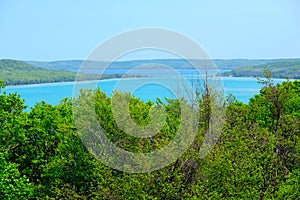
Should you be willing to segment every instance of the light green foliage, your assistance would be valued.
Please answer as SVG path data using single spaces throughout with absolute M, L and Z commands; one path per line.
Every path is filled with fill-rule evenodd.
M 289 175 L 286 181 L 285 182 L 281 182 L 279 189 L 276 193 L 276 197 L 279 199 L 295 199 L 299 198 L 300 194 L 300 174 L 299 169 L 298 169 L 289 173 Z
M 121 172 L 104 165 L 91 154 L 82 143 L 81 135 L 77 132 L 72 111 L 73 106 L 84 105 L 81 111 L 83 116 L 89 119 L 91 109 L 96 112 L 96 119 L 105 130 L 105 135 L 120 147 L 133 152 L 150 152 L 166 145 L 173 139 L 179 127 L 181 120 L 181 112 L 179 100 L 167 100 L 165 104 L 159 99 L 155 102 L 144 102 L 137 98 L 130 97 L 129 106 L 130 116 L 135 123 L 145 126 L 150 123 L 149 110 L 155 105 L 164 105 L 166 113 L 166 122 L 160 131 L 152 138 L 140 138 L 128 135 L 117 126 L 112 113 L 111 98 L 100 90 L 83 90 L 80 97 L 73 101 L 64 98 L 58 106 L 53 106 L 43 102 L 38 103 L 28 112 L 24 112 L 24 101 L 16 94 L 7 95 L 4 90 L 0 93 L 0 196 L 9 199 L 26 199 L 32 197 L 38 199 L 214 199 L 295 199 L 299 197 L 300 109 L 300 81 L 288 81 L 278 85 L 274 85 L 267 81 L 264 88 L 246 104 L 239 102 L 232 96 L 227 99 L 226 121 L 217 144 L 205 158 L 199 158 L 198 150 L 209 127 L 211 104 L 213 96 L 209 95 L 204 96 L 199 101 L 200 119 L 198 133 L 192 146 L 179 158 L 169 166 L 153 172 L 136 174 Z M 91 107 L 82 97 L 89 97 L 94 100 Z M 125 93 L 117 93 L 122 97 Z M 87 125 L 83 122 L 77 125 Z
M 7 161 L 7 153 L 4 153 L 0 152 L 0 195 L 2 199 L 27 199 L 34 196 L 34 187 L 25 176 L 20 173 L 18 169 L 18 165 L 14 163 L 11 163 Z
M 0 90 L 5 87 L 4 82 L 3 80 L 0 80 Z

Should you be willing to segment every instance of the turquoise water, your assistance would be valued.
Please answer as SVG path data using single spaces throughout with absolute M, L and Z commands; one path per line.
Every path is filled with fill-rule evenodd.
M 151 79 L 151 81 L 141 78 L 135 79 L 121 80 L 121 83 L 119 79 L 105 80 L 98 82 L 81 82 L 79 87 L 88 88 L 96 88 L 98 85 L 105 92 L 109 95 L 111 95 L 117 83 L 120 82 L 118 90 L 123 91 L 128 91 L 131 87 L 136 89 L 133 93 L 133 95 L 140 98 L 145 101 L 150 100 L 154 100 L 158 97 L 162 99 L 166 97 L 171 98 L 176 98 L 176 93 L 175 95 L 174 89 L 168 89 L 163 82 L 168 83 L 169 80 L 163 78 Z M 25 104 L 29 106 L 29 107 L 33 107 L 35 103 L 43 100 L 51 104 L 55 105 L 59 103 L 62 98 L 69 97 L 73 97 L 73 92 L 74 82 L 69 82 L 67 83 L 58 83 L 44 84 L 20 86 L 14 86 L 6 87 L 5 89 L 7 93 L 19 93 L 24 100 L 25 98 Z M 258 83 L 256 78 L 245 78 L 227 77 L 221 79 L 223 83 L 226 94 L 227 95 L 231 93 L 240 101 L 247 103 L 252 96 L 259 93 L 259 91 L 262 87 L 262 85 Z M 284 79 L 275 79 L 273 83 L 280 83 L 284 81 Z M 140 87 L 136 88 L 138 85 L 142 85 Z

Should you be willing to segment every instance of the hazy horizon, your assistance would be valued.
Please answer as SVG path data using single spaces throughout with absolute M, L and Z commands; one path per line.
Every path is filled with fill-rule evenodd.
M 84 61 L 103 62 L 111 62 L 111 61 L 98 60 L 94 60 L 76 59 L 77 58 L 71 59 L 67 59 L 49 60 L 21 60 L 13 58 L 0 58 L 0 60 L 4 60 L 6 59 L 11 60 L 15 60 L 27 62 L 47 62 L 74 61 Z M 300 59 L 300 57 L 291 57 L 283 58 L 279 57 L 281 58 L 213 58 L 208 60 L 295 60 Z M 196 60 L 192 58 L 188 59 L 182 58 L 143 58 L 140 59 L 136 58 L 138 59 L 126 60 L 117 60 L 112 62 L 123 62 L 139 61 L 143 61 L 160 60 Z M 204 60 L 203 58 L 202 60 Z

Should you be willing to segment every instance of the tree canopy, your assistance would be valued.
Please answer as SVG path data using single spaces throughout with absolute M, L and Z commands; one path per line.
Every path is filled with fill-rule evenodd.
M 99 161 L 84 146 L 74 123 L 73 107 L 85 103 L 79 98 L 75 100 L 63 99 L 60 104 L 55 106 L 42 102 L 37 103 L 29 112 L 24 112 L 24 100 L 17 94 L 6 94 L 5 89 L 0 89 L 0 196 L 6 199 L 158 199 L 218 199 L 222 198 L 231 199 L 297 199 L 300 195 L 299 185 L 300 181 L 299 160 L 300 142 L 300 81 L 287 81 L 282 84 L 274 85 L 270 82 L 266 81 L 260 93 L 251 98 L 249 104 L 245 104 L 238 101 L 232 96 L 228 96 L 226 110 L 226 120 L 222 130 L 222 134 L 212 151 L 204 158 L 198 157 L 198 151 L 208 127 L 207 123 L 209 119 L 209 99 L 199 98 L 199 106 L 200 118 L 197 136 L 189 149 L 172 164 L 164 168 L 148 173 L 127 173 L 110 168 Z M 83 90 L 80 96 L 89 96 L 95 99 L 95 110 L 98 122 L 105 128 L 105 133 L 108 138 L 120 147 L 133 152 L 149 152 L 163 147 L 173 138 L 180 123 L 181 110 L 178 101 L 169 99 L 164 103 L 158 99 L 157 102 L 144 102 L 137 98 L 130 97 L 129 107 L 131 117 L 135 123 L 145 125 L 149 123 L 149 109 L 155 105 L 161 105 L 165 107 L 166 113 L 166 123 L 156 136 L 152 138 L 139 138 L 128 135 L 117 126 L 112 114 L 111 98 L 99 89 L 93 91 Z M 122 92 L 118 95 L 127 95 Z

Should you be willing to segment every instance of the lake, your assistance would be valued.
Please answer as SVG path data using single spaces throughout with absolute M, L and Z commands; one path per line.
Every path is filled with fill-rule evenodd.
M 9 86 L 4 89 L 8 93 L 19 93 L 24 100 L 25 98 L 25 104 L 32 108 L 36 102 L 45 101 L 51 104 L 55 105 L 59 103 L 62 98 L 69 97 L 73 97 L 73 92 L 74 82 L 67 82 L 63 83 L 54 83 L 42 84 L 19 86 Z M 258 83 L 256 78 L 247 78 L 227 77 L 222 78 L 226 95 L 230 93 L 234 95 L 239 101 L 246 103 L 248 102 L 250 98 L 259 93 L 259 91 L 262 87 L 262 85 Z M 133 95 L 140 98 L 145 101 L 150 100 L 154 100 L 158 97 L 162 99 L 166 97 L 170 98 L 174 98 L 177 96 L 172 91 L 162 86 L 164 84 L 157 84 L 155 79 L 134 91 Z M 112 93 L 117 83 L 121 80 L 117 79 L 112 79 L 108 80 L 102 80 L 98 82 L 93 81 L 85 82 L 80 82 L 80 87 L 87 88 L 95 88 L 98 86 L 106 93 L 111 96 Z M 121 84 L 120 91 L 126 91 L 126 88 L 132 88 L 137 85 L 143 84 L 145 82 L 145 78 L 137 78 L 133 79 L 128 79 L 122 80 Z M 284 81 L 284 79 L 274 79 L 274 83 L 280 83 Z M 164 78 L 160 78 L 161 81 Z

